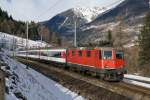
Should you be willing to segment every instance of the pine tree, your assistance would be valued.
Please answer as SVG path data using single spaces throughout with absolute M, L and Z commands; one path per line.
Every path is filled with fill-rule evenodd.
M 141 32 L 139 36 L 139 48 L 140 46 L 139 55 L 139 64 L 142 65 L 149 63 L 150 63 L 150 12 L 146 15 L 144 24 L 141 30 Z
M 108 32 L 108 37 L 107 35 L 109 45 L 112 46 L 113 46 L 112 33 L 112 31 L 110 29 Z

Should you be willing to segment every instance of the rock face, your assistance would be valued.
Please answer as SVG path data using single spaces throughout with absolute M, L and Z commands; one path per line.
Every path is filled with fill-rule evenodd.
M 79 44 L 82 43 L 82 44 L 93 43 L 98 43 L 99 41 L 103 41 L 107 40 L 107 36 L 108 30 L 114 31 L 113 32 L 112 36 L 113 35 L 118 26 L 120 22 L 121 21 L 117 19 L 120 17 L 122 17 L 122 22 L 124 23 L 124 27 L 123 30 L 128 37 L 125 43 L 129 43 L 137 38 L 137 34 L 139 33 L 139 27 L 141 27 L 143 22 L 143 19 L 146 13 L 150 11 L 149 4 L 149 0 L 123 0 L 121 3 L 114 7 L 107 9 L 109 8 L 95 8 L 94 10 L 89 8 L 90 9 L 80 8 L 71 9 L 69 10 L 64 12 L 57 15 L 48 21 L 44 22 L 44 25 L 48 26 L 49 28 L 55 32 L 59 33 L 59 35 L 65 38 L 70 42 L 72 42 L 73 38 L 74 28 L 74 23 L 76 18 L 77 24 L 77 39 Z

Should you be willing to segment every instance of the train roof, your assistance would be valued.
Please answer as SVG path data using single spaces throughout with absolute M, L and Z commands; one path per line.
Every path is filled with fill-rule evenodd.
M 66 49 L 40 49 L 34 50 L 36 49 L 32 50 L 27 50 L 28 51 L 33 52 L 39 51 L 43 51 L 47 52 L 48 51 L 53 51 L 51 52 L 55 51 L 53 52 L 59 52 L 66 51 Z M 25 52 L 27 51 L 26 50 L 22 50 L 24 51 L 18 51 L 21 52 Z
M 49 49 L 51 48 L 44 49 L 40 49 L 34 50 L 36 49 L 31 50 L 27 50 L 29 51 L 34 51 L 32 52 L 40 50 L 41 51 L 51 51 L 60 52 L 68 50 L 113 50 L 111 49 L 116 50 L 123 50 L 123 48 L 119 47 L 115 48 L 117 47 L 75 47 L 77 48 L 73 47 L 74 48 L 58 48 L 54 49 L 54 48 Z M 27 51 L 26 50 L 21 51 L 23 52 Z
M 76 48 L 69 48 L 67 49 L 74 50 L 92 50 L 96 49 L 101 50 L 113 50 L 111 49 L 118 50 L 123 50 L 123 48 L 119 47 L 78 47 Z

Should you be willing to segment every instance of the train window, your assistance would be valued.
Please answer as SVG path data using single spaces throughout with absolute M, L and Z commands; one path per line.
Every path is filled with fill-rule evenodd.
M 104 51 L 103 54 L 103 59 L 112 59 L 112 51 Z
M 47 54 L 43 52 L 40 52 L 40 55 L 43 56 L 47 56 Z
M 82 54 L 82 51 L 78 51 L 78 54 L 81 58 Z
M 53 57 L 55 57 L 58 58 L 56 57 L 60 58 L 61 57 L 61 53 L 59 52 L 55 52 L 53 55 Z
M 75 51 L 72 51 L 72 56 L 75 56 Z
M 99 51 L 99 59 L 103 58 L 101 56 L 101 51 Z
M 123 59 L 124 57 L 124 55 L 122 51 L 117 51 L 116 54 L 116 59 Z
M 91 51 L 87 51 L 86 56 L 89 57 L 91 56 Z
M 37 55 L 36 52 L 29 52 L 30 55 Z

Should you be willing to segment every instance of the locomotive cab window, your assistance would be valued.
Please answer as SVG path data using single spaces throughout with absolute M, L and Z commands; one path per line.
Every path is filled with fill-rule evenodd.
M 87 51 L 86 56 L 89 57 L 91 56 L 91 51 Z
M 81 58 L 82 54 L 82 51 L 78 51 L 78 54 Z
M 72 56 L 75 56 L 75 51 L 72 51 Z
M 101 57 L 102 55 L 101 56 L 101 51 L 99 51 L 99 59 L 103 58 Z
M 117 51 L 116 54 L 116 59 L 123 59 L 124 57 L 124 53 L 121 51 Z
M 103 51 L 103 59 L 112 59 L 112 51 Z

